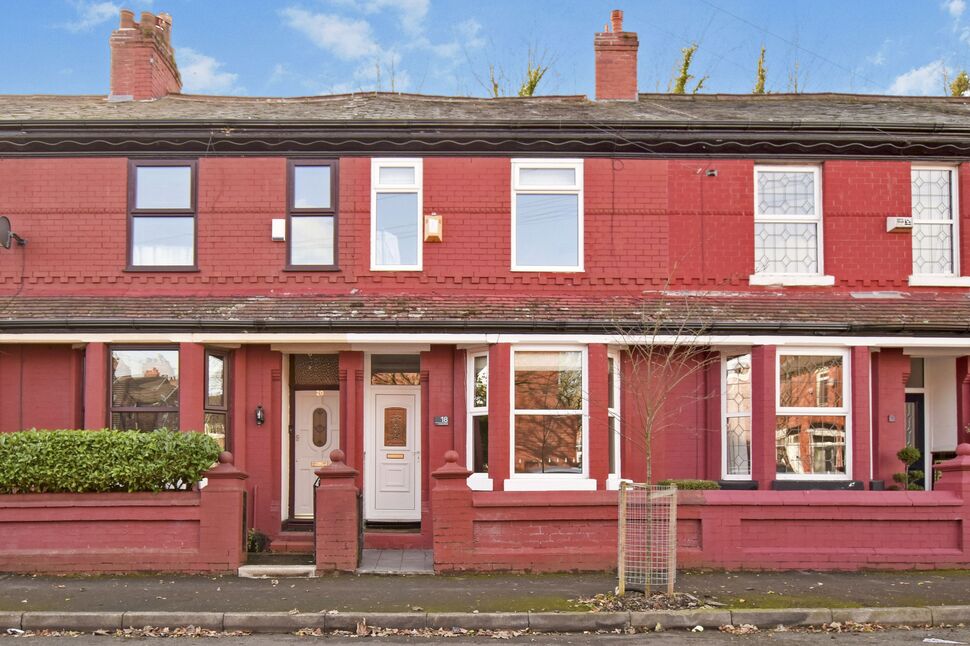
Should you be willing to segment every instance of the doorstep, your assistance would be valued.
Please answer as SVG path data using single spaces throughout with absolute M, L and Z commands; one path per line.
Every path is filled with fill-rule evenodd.
M 433 550 L 370 549 L 363 549 L 361 556 L 361 561 L 357 570 L 357 574 L 417 575 L 434 575 L 434 569 Z
M 239 566 L 237 573 L 240 578 L 281 578 L 302 577 L 308 578 L 316 576 L 316 567 L 312 564 L 302 564 L 298 565 L 288 564 L 257 564 L 251 565 Z

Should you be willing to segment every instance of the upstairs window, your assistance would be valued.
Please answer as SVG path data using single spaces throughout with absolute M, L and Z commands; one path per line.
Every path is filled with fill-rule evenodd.
M 512 160 L 512 270 L 529 271 L 583 271 L 583 160 Z
M 423 165 L 421 159 L 373 159 L 371 179 L 372 190 L 371 209 L 371 270 L 419 271 L 422 267 L 422 177 Z
M 322 269 L 336 269 L 337 221 L 336 199 L 337 161 L 290 161 L 288 165 L 289 172 L 288 225 L 288 268 L 305 270 Z
M 848 454 L 850 443 L 850 402 L 844 377 L 848 372 L 848 355 L 845 350 L 791 350 L 779 351 L 777 359 L 778 380 L 777 385 L 776 443 L 777 471 L 779 477 L 848 478 Z
M 957 234 L 955 169 L 944 167 L 914 167 L 911 172 L 912 215 L 913 221 L 912 238 L 913 276 L 956 276 L 959 271 L 956 247 Z
M 812 166 L 757 166 L 755 172 L 755 277 L 796 278 L 819 278 L 822 273 L 822 218 L 819 168 Z
M 128 268 L 134 270 L 183 270 L 196 268 L 196 249 L 197 167 L 195 162 L 164 161 L 160 162 L 131 162 L 129 170 L 129 235 Z

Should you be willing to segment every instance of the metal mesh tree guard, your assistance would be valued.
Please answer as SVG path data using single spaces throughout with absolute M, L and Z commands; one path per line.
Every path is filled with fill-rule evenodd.
M 619 498 L 618 557 L 618 590 L 621 595 L 630 590 L 640 591 L 646 594 L 665 589 L 668 594 L 673 594 L 676 575 L 677 530 L 676 526 L 677 486 L 638 484 L 622 482 L 620 486 Z

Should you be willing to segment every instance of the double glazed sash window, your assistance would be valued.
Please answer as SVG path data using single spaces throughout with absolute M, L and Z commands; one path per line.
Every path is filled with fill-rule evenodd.
M 583 160 L 512 160 L 512 269 L 528 271 L 583 271 Z
M 577 476 L 585 473 L 584 451 L 586 428 L 586 398 L 584 392 L 584 350 L 517 350 L 513 352 L 514 379 L 513 390 L 513 474 L 538 476 L 559 475 Z
M 371 210 L 371 270 L 420 270 L 422 266 L 422 159 L 373 159 L 371 178 L 372 191 Z
M 337 265 L 336 253 L 337 237 L 337 211 L 336 207 L 337 161 L 290 161 L 288 165 L 289 172 L 288 227 L 288 267 L 296 269 L 335 269 Z
M 957 236 L 955 174 L 953 167 L 924 167 L 914 166 L 911 171 L 912 215 L 913 220 L 912 239 L 913 275 L 922 276 L 955 276 L 958 272 L 958 256 L 955 243 Z
M 848 354 L 842 350 L 787 350 L 778 351 L 777 362 L 776 460 L 778 476 L 846 477 L 848 473 L 849 423 L 849 398 L 844 377 L 848 374 Z
M 150 432 L 158 429 L 179 430 L 179 350 L 173 347 L 148 347 L 130 348 L 114 347 L 111 351 L 110 426 L 114 429 Z
M 822 272 L 822 211 L 820 195 L 819 167 L 777 166 L 761 166 L 755 168 L 755 274 L 784 277 L 799 276 L 819 276 Z
M 173 270 L 193 269 L 196 265 L 196 249 L 197 167 L 194 161 L 167 161 L 163 162 L 131 162 L 129 169 L 129 236 L 128 269 Z

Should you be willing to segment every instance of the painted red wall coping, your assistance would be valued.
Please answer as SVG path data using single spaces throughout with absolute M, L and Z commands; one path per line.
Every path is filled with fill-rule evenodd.
M 321 480 L 315 492 L 315 559 L 317 571 L 340 571 L 353 572 L 358 567 L 360 552 L 359 533 L 360 523 L 359 490 L 354 482 L 358 472 L 344 463 L 345 453 L 338 449 L 330 453 L 331 464 L 314 471 Z
M 109 573 L 166 571 L 171 572 L 232 572 L 244 563 L 246 555 L 243 536 L 245 475 L 233 466 L 229 454 L 223 454 L 221 463 L 207 474 L 210 483 L 197 491 L 142 493 L 31 494 L 0 495 L 0 571 L 32 573 Z

